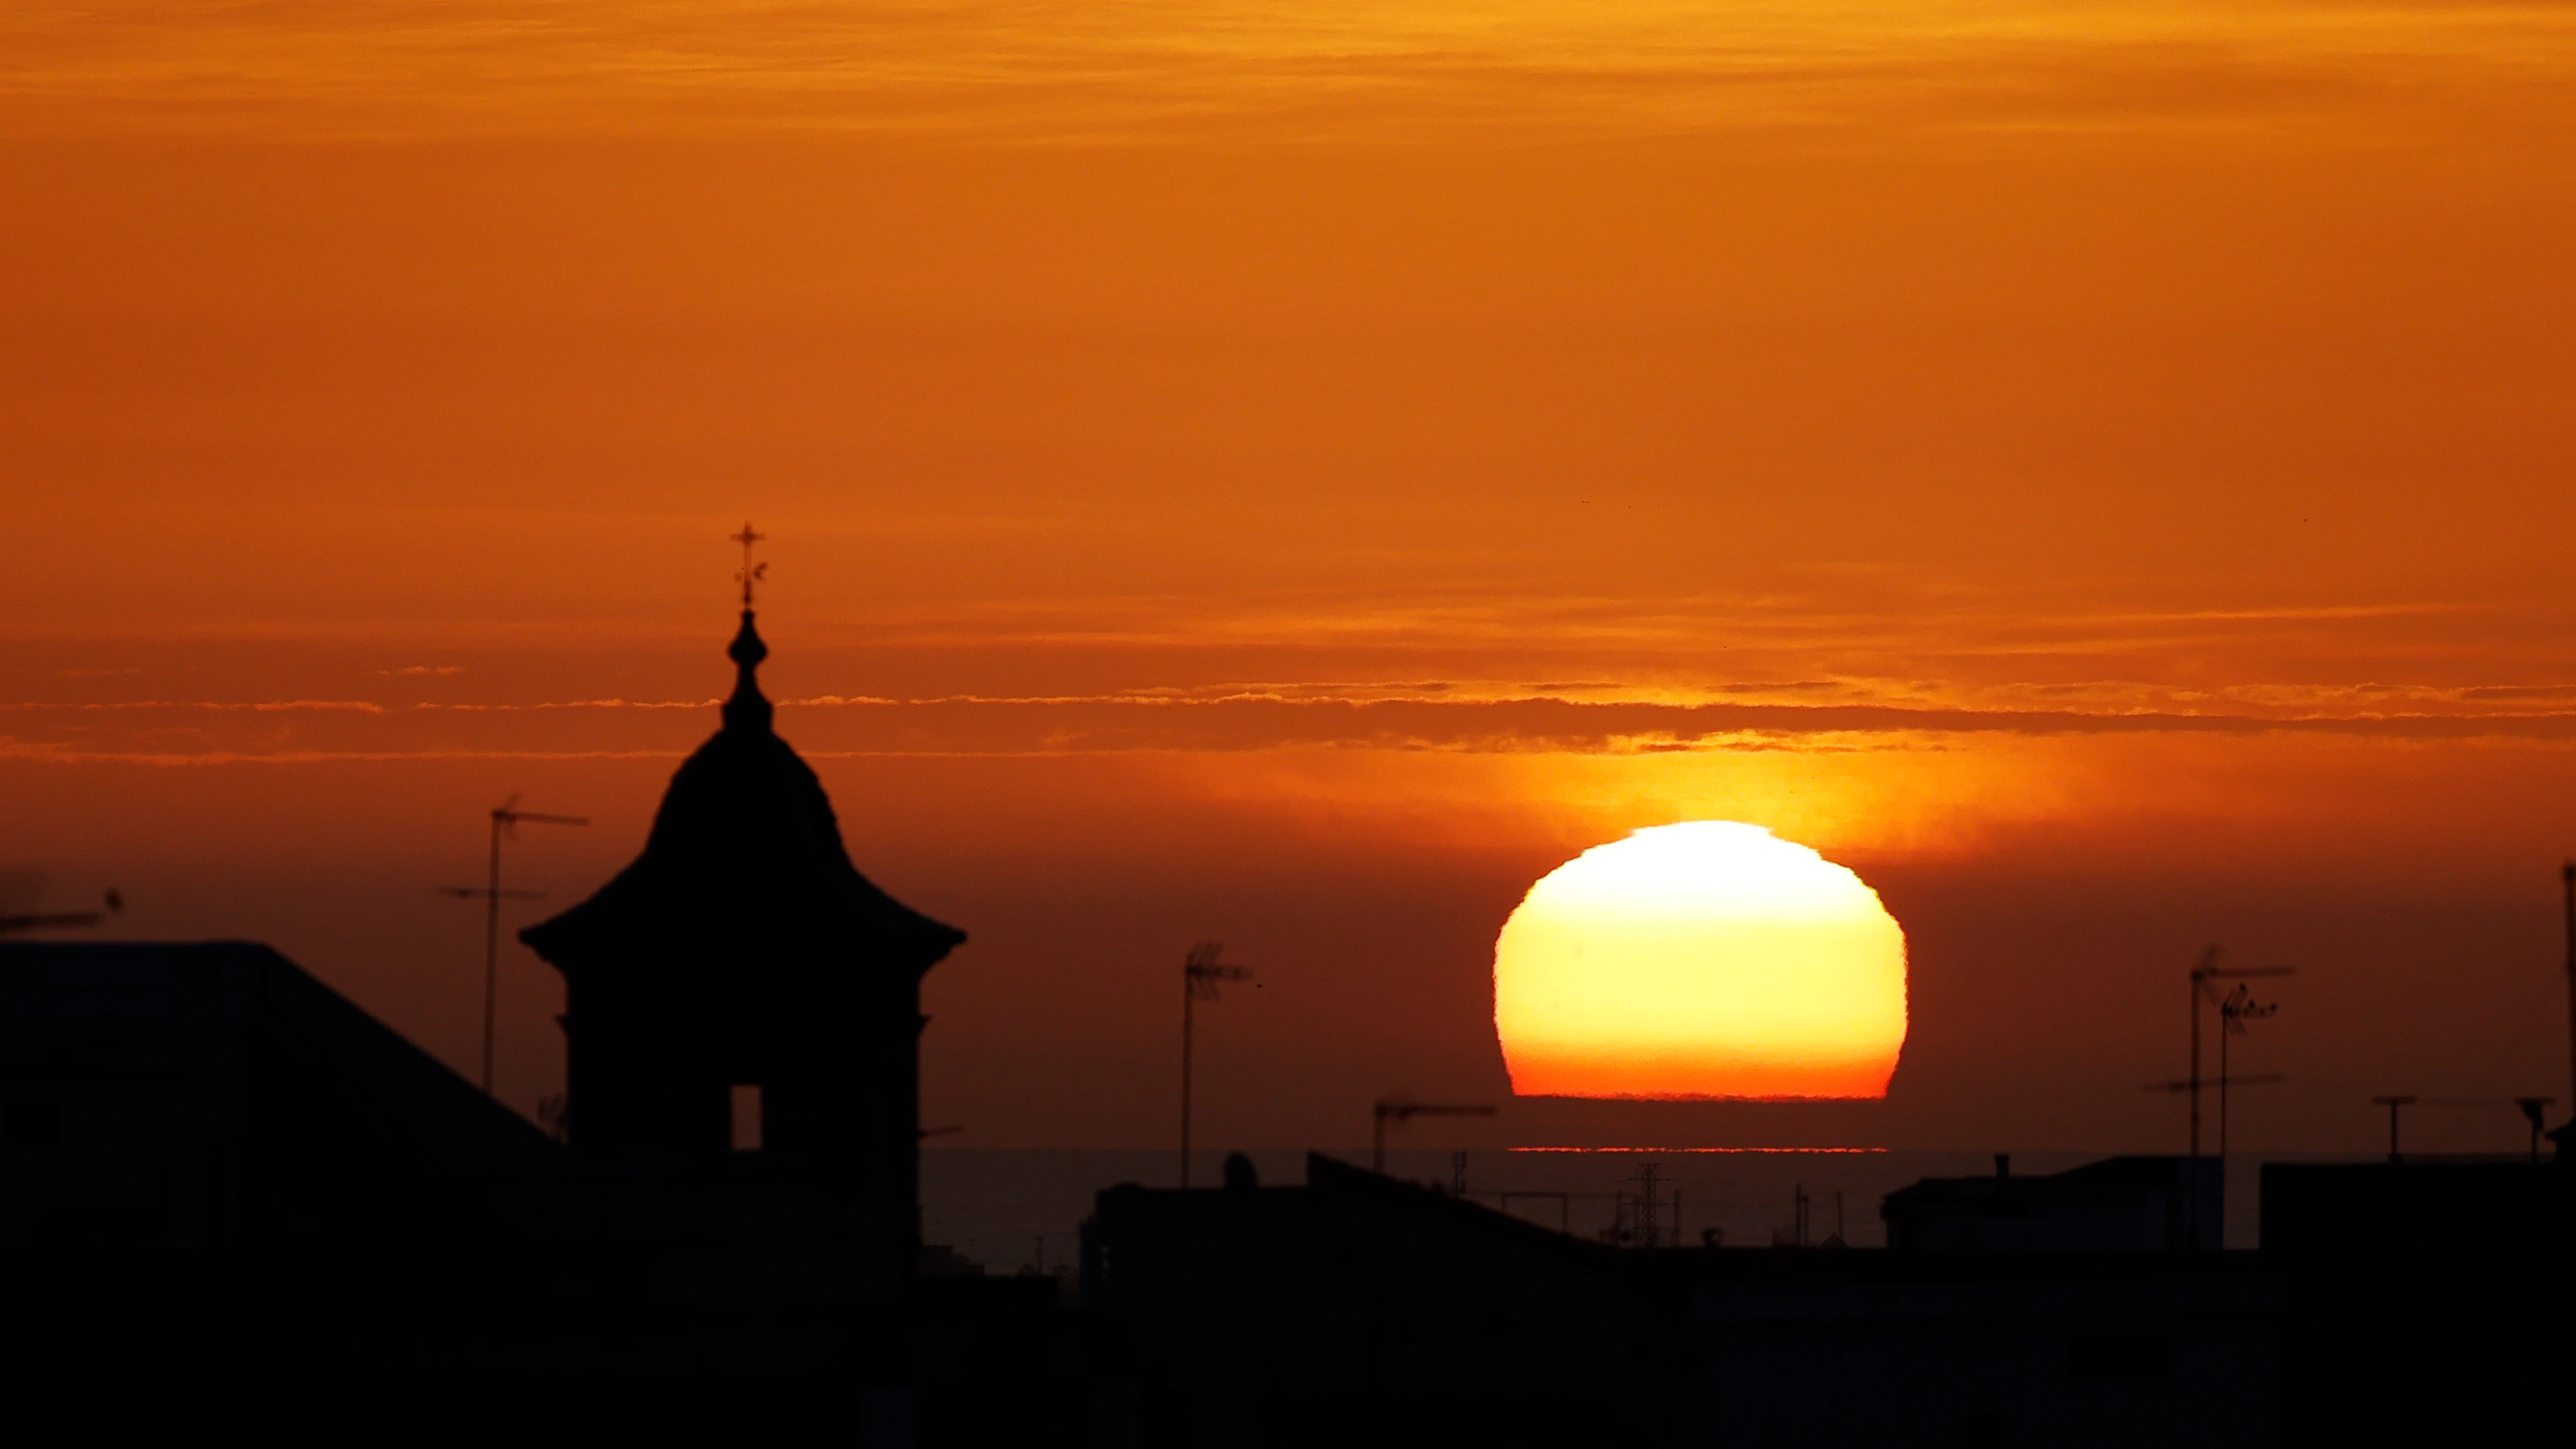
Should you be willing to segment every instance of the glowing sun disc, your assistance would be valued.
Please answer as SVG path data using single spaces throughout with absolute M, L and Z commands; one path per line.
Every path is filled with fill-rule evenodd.
M 1701 821 L 1637 830 L 1625 839 L 1587 850 L 1538 881 L 1508 919 L 1495 945 L 1495 1019 L 1514 1095 L 1636 1098 L 1883 1098 L 1906 1035 L 1906 957 L 1903 930 L 1855 873 L 1753 824 Z

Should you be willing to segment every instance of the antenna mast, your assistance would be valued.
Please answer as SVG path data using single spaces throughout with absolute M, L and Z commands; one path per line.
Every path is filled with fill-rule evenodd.
M 2214 944 L 2206 948 L 2200 962 L 2191 971 L 2189 1097 L 2189 1155 L 2196 1174 L 2200 1148 L 2201 1109 L 2200 1105 L 2201 1057 L 2200 1009 L 2207 979 L 2216 969 L 2219 947 Z
M 500 903 L 504 899 L 536 899 L 541 892 L 503 890 L 500 883 L 501 845 L 505 836 L 515 839 L 515 825 L 521 821 L 586 827 L 588 818 L 520 811 L 515 808 L 520 796 L 515 793 L 490 812 L 490 836 L 487 884 L 483 887 L 440 887 L 439 893 L 461 899 L 481 899 L 487 904 L 487 945 L 483 998 L 481 1084 L 487 1096 L 493 1093 L 495 1078 L 498 940 Z
M 2201 1179 L 2201 1120 L 2200 1097 L 2202 1084 L 2200 1012 L 2204 998 L 2220 1008 L 2222 1022 L 2220 1092 L 2220 1155 L 2222 1176 L 2227 1143 L 2226 1109 L 2228 1104 L 2227 1036 L 2244 1033 L 2243 1019 L 2270 1015 L 2278 1006 L 2257 1005 L 2241 980 L 2294 975 L 2294 968 L 2219 968 L 2219 946 L 2208 946 L 2190 974 L 2190 1070 L 2186 1085 L 2190 1101 L 2188 1176 L 2193 1205 L 2188 1214 L 2190 1247 L 2199 1248 L 2200 1218 L 2197 1205 Z M 2218 980 L 2238 980 L 2240 984 L 2223 997 L 2211 982 Z M 2223 1175 L 2221 1210 L 2223 1222 Z
M 2571 1086 L 2576 1088 L 2576 860 L 2569 860 L 2562 865 L 2562 888 L 2564 907 L 2566 939 L 2566 964 L 2569 981 L 2570 1058 Z M 2571 1116 L 2571 1122 L 2576 1122 L 2576 1116 Z
M 2254 1001 L 2249 987 L 2240 981 L 2219 1004 L 2222 1023 L 2220 1046 L 2218 1157 L 2223 1165 L 2228 1155 L 2229 1141 L 2229 1045 L 2232 1038 L 2246 1034 L 2246 1021 L 2272 1016 L 2279 1008 L 2277 1003 L 2265 1004 Z M 2279 975 L 2293 974 L 2288 967 L 2264 974 Z
M 1217 1002 L 1222 982 L 1248 980 L 1251 974 L 1246 967 L 1221 962 L 1222 943 L 1207 940 L 1192 946 L 1184 961 L 1184 1011 L 1181 1065 L 1180 1186 L 1186 1190 L 1190 1181 L 1190 1159 L 1194 1014 L 1195 1003 L 1201 999 Z
M 2403 1162 L 2400 1146 L 2399 1125 L 2399 1112 L 2403 1107 L 2416 1104 L 2419 1099 L 2412 1095 L 2384 1095 L 2371 1098 L 2374 1105 L 2387 1107 L 2389 1114 L 2389 1162 L 2393 1165 Z

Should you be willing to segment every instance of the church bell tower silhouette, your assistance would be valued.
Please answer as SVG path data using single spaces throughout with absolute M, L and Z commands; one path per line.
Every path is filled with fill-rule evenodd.
M 581 1156 L 643 1169 L 749 1171 L 824 1187 L 844 1211 L 836 1230 L 907 1241 L 917 1237 L 919 983 L 965 935 L 902 905 L 862 876 L 849 861 L 832 806 L 813 770 L 772 730 L 773 712 L 755 673 L 768 652 L 757 631 L 751 589 L 766 570 L 748 557 L 759 536 L 746 525 L 741 625 L 727 652 L 738 673 L 719 728 L 673 775 L 641 855 L 588 900 L 519 934 L 566 978 L 567 1140 Z

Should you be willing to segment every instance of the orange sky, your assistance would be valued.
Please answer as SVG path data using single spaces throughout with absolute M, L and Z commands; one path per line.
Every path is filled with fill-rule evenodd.
M 1499 1094 L 1485 977 L 1493 934 L 1531 880 L 1586 846 L 1682 817 L 1756 820 L 1862 871 L 1913 945 L 1913 1035 L 1884 1108 L 1832 1119 L 1719 1108 L 1498 1119 L 1495 1134 L 1999 1145 L 2161 1145 L 2179 1119 L 2139 1085 L 2180 1069 L 2181 972 L 2204 941 L 2303 972 L 2250 1048 L 2292 1081 L 2243 1106 L 2239 1142 L 2367 1147 L 2378 1091 L 2464 1099 L 2567 1090 L 2553 872 L 2576 838 L 2576 659 L 2572 655 L 2576 19 L 2545 5 L 1250 5 L 893 7 L 685 4 L 83 5 L 37 0 L 0 18 L 0 863 L 44 866 L 62 903 L 114 880 L 138 933 L 269 938 L 451 1060 L 471 1060 L 476 924 L 426 890 L 476 869 L 481 811 L 512 790 L 600 824 L 530 836 L 514 860 L 560 904 L 630 857 L 668 768 L 712 726 L 732 560 L 722 537 L 751 515 L 774 540 L 764 623 L 780 724 L 833 788 L 861 868 L 974 938 L 933 980 L 927 1111 L 980 1145 L 1158 1143 L 1169 1131 L 1171 975 L 1191 939 L 1219 936 L 1265 980 L 1210 1013 L 1202 1132 L 1265 1145 L 1358 1141 L 1377 1093 Z M 515 959 L 505 1087 L 524 1106 L 560 1082 L 547 977 Z M 2522 1128 L 2506 1106 L 2428 1111 L 2425 1145 L 2514 1147 Z

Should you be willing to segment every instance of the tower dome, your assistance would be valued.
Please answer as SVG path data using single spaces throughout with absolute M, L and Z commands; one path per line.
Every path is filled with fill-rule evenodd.
M 963 933 L 899 904 L 855 869 L 848 856 L 831 803 L 815 773 L 772 728 L 772 706 L 760 691 L 756 670 L 768 654 L 749 609 L 727 653 L 738 667 L 737 687 L 723 707 L 723 724 L 673 775 L 641 855 L 590 899 L 520 933 L 527 944 L 567 974 L 674 971 L 688 975 L 889 972 L 917 977 L 963 940 Z

